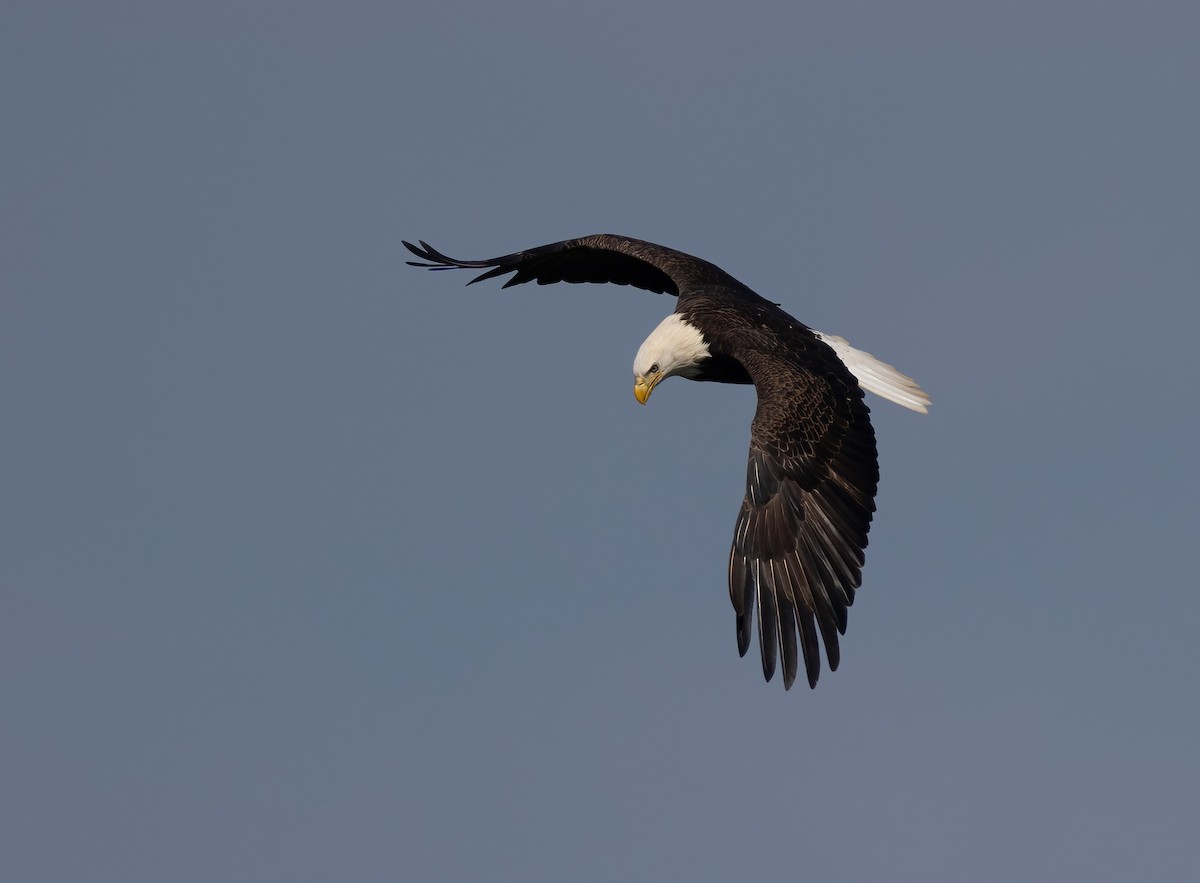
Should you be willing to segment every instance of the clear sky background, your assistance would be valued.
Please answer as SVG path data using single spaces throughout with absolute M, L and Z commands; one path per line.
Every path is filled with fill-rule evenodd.
M 1160 881 L 1197 879 L 1200 820 L 1196 459 L 1200 253 L 1200 13 L 1194 3 L 245 2 L 9 2 L 0 16 L 0 874 L 11 881 L 635 880 Z M 918 378 L 935 400 L 927 418 L 872 398 L 883 475 L 868 561 L 837 672 L 787 693 L 737 654 L 724 565 L 743 486 L 752 391 L 671 381 L 642 409 L 632 398 L 631 357 L 674 301 L 623 287 L 512 288 L 408 269 L 400 240 L 423 238 L 455 257 L 482 258 L 590 232 L 623 232 L 707 257 L 816 328 L 840 334 Z

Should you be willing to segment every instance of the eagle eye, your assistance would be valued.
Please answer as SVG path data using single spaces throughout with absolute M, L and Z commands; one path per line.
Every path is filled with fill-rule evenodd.
M 648 374 L 654 374 L 658 373 L 660 369 L 659 365 L 656 361 L 650 368 Z

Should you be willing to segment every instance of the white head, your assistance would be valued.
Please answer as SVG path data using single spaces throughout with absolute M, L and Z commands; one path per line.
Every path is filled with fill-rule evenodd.
M 673 313 L 665 318 L 645 340 L 636 354 L 633 365 L 635 380 L 634 394 L 640 403 L 645 404 L 655 386 L 663 379 L 676 375 L 691 377 L 699 374 L 698 365 L 709 356 L 709 348 L 699 330 L 685 321 L 677 314 Z

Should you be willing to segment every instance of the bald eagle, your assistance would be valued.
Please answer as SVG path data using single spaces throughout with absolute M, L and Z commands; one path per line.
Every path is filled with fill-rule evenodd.
M 468 284 L 512 273 L 503 288 L 528 282 L 614 283 L 677 296 L 677 308 L 652 332 L 638 350 L 633 365 L 635 398 L 644 405 L 657 385 L 667 377 L 755 385 L 759 402 L 751 427 L 746 493 L 736 523 L 727 572 L 739 653 L 744 656 L 750 645 L 756 610 L 763 675 L 770 682 L 781 657 L 785 689 L 793 685 L 802 656 L 810 688 L 816 686 L 821 666 L 819 645 L 823 643 L 830 671 L 840 662 L 839 637 L 847 628 L 847 612 L 859 587 L 879 475 L 875 437 L 863 389 L 924 414 L 931 400 L 913 380 L 840 338 L 812 330 L 711 263 L 670 248 L 622 236 L 603 234 L 566 240 L 487 260 L 469 261 L 450 258 L 424 243 L 403 245 L 421 260 L 406 263 L 435 270 L 462 268 L 485 270 Z

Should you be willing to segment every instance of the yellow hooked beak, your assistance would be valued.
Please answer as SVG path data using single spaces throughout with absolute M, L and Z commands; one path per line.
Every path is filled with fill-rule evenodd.
M 640 375 L 635 378 L 634 391 L 635 397 L 639 403 L 645 405 L 649 398 L 654 387 L 661 379 L 661 375 L 652 375 L 649 379 Z

